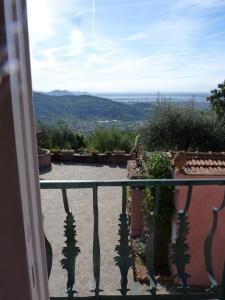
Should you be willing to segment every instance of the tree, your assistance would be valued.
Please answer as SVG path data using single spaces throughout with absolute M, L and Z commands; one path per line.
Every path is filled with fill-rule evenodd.
M 225 128 L 218 122 L 217 122 L 214 114 L 209 112 L 203 112 L 195 108 L 196 107 L 192 104 L 186 107 L 182 107 L 177 104 L 164 101 L 156 103 L 153 113 L 152 118 L 150 118 L 145 127 L 141 131 L 142 138 L 148 151 L 157 151 L 180 150 L 191 151 L 195 150 L 204 151 L 223 151 L 225 147 Z
M 211 91 L 211 94 L 208 98 L 207 96 L 207 101 L 209 101 L 211 105 L 212 110 L 216 113 L 220 121 L 224 124 L 225 124 L 225 85 L 225 80 L 222 82 L 224 83 L 218 84 L 218 88 Z
M 134 142 L 134 135 L 133 133 L 129 133 L 121 129 L 116 127 L 108 128 L 100 127 L 95 130 L 91 138 L 91 143 L 94 148 L 99 151 L 103 153 L 107 151 L 119 150 L 123 150 L 127 152 L 130 152 Z
M 94 132 L 92 138 L 92 144 L 94 148 L 102 153 L 103 153 L 106 151 L 112 151 L 113 149 L 112 135 L 110 131 L 105 128 L 97 128 Z
M 37 127 L 37 129 L 42 132 L 38 135 L 38 143 L 41 147 L 51 149 L 51 148 L 64 149 L 72 149 L 77 150 L 80 148 L 85 148 L 86 146 L 86 142 L 83 135 L 76 134 L 76 133 L 73 128 L 70 127 L 66 122 L 62 121 L 58 121 L 58 122 L 51 124 L 46 124 L 42 122 L 38 122 Z

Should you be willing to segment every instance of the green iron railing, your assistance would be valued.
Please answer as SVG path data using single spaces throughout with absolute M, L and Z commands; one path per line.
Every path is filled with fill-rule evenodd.
M 176 242 L 173 246 L 173 252 L 170 258 L 172 263 L 176 266 L 177 272 L 177 276 L 180 282 L 180 296 L 187 298 L 216 298 L 218 284 L 214 275 L 213 267 L 212 248 L 218 221 L 218 212 L 225 208 L 225 195 L 222 200 L 219 208 L 212 208 L 212 227 L 205 240 L 204 247 L 205 266 L 209 277 L 210 288 L 203 293 L 193 294 L 189 294 L 188 281 L 188 275 L 185 270 L 190 258 L 188 251 L 188 246 L 186 240 L 188 232 L 188 211 L 192 198 L 192 191 L 195 186 L 225 186 L 225 179 L 191 179 L 186 180 L 180 179 L 168 179 L 158 180 L 147 180 L 93 181 L 69 181 L 41 180 L 40 185 L 41 189 L 58 189 L 62 191 L 62 195 L 64 207 L 66 213 L 65 228 L 66 245 L 62 250 L 62 257 L 61 262 L 62 268 L 67 270 L 67 292 L 68 298 L 57 298 L 53 297 L 50 299 L 70 299 L 74 298 L 75 272 L 76 257 L 81 252 L 77 245 L 75 220 L 72 212 L 70 211 L 67 196 L 67 189 L 92 189 L 93 193 L 93 209 L 94 219 L 93 242 L 93 270 L 95 285 L 94 291 L 95 298 L 100 298 L 100 269 L 101 271 L 98 210 L 98 187 L 122 187 L 122 205 L 120 217 L 119 232 L 120 237 L 119 244 L 115 249 L 117 254 L 114 258 L 115 264 L 119 267 L 121 275 L 121 285 L 120 289 L 121 295 L 127 297 L 128 271 L 132 264 L 131 249 L 129 239 L 129 228 L 128 219 L 126 211 L 127 195 L 127 187 L 135 188 L 142 187 L 155 186 L 156 190 L 154 211 L 151 212 L 151 231 L 148 243 L 150 247 L 146 247 L 146 256 L 147 268 L 149 272 L 150 284 L 150 294 L 154 297 L 157 293 L 157 281 L 155 277 L 154 266 L 154 247 L 155 223 L 160 197 L 160 186 L 186 186 L 188 189 L 186 202 L 183 209 L 177 212 L 178 224 L 179 227 Z M 53 255 L 51 245 L 45 236 L 48 272 L 49 277 L 51 273 Z M 224 272 L 221 299 L 225 299 L 225 270 Z M 164 296 L 174 299 L 178 297 L 178 294 Z M 163 295 L 157 295 L 160 299 Z

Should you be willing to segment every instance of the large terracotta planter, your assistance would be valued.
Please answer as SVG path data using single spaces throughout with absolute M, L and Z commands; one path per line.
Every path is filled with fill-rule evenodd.
M 73 150 L 62 150 L 61 153 L 61 161 L 71 161 L 73 160 L 73 156 L 74 152 Z
M 46 149 L 42 149 L 41 153 L 39 154 L 38 154 L 39 170 L 41 171 L 47 169 L 51 169 L 51 156 L 50 151 Z

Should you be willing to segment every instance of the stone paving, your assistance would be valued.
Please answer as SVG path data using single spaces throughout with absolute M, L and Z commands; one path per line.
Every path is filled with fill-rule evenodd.
M 121 211 L 122 195 L 121 188 L 109 187 L 99 188 L 98 194 L 99 204 L 99 232 L 101 252 L 101 276 L 100 287 L 105 295 L 120 294 L 118 290 L 120 287 L 120 276 L 119 269 L 115 265 L 113 258 L 116 254 L 114 250 L 118 242 L 118 218 Z M 70 208 L 74 215 L 76 221 L 78 246 L 80 247 L 81 252 L 78 256 L 76 262 L 76 269 L 75 288 L 81 296 L 94 295 L 90 291 L 93 287 L 92 242 L 93 244 L 93 218 L 92 195 L 92 190 L 86 189 L 68 190 L 68 196 Z M 51 275 L 49 282 L 50 296 L 65 296 L 67 277 L 66 271 L 62 269 L 60 264 L 62 247 L 64 247 L 63 224 L 66 215 L 63 206 L 62 194 L 60 190 L 42 190 L 42 207 L 44 215 L 44 226 L 47 237 L 53 248 L 53 265 Z M 126 179 L 127 173 L 126 168 L 119 167 L 103 166 L 63 164 L 53 164 L 52 171 L 40 176 L 42 179 L 67 180 L 115 180 Z M 143 294 L 147 287 L 142 287 L 140 284 L 133 282 L 133 276 L 131 268 L 128 275 L 128 288 L 130 288 L 129 294 Z

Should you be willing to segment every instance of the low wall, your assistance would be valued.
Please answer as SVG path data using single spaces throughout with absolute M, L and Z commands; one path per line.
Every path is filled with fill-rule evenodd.
M 51 156 L 50 151 L 46 149 L 42 149 L 42 154 L 39 154 L 38 156 L 39 170 L 41 171 L 51 169 Z
M 105 154 L 99 154 L 95 155 L 87 154 L 80 154 L 61 152 L 63 153 L 57 153 L 51 154 L 51 158 L 53 162 L 71 162 L 75 163 L 92 164 L 127 164 L 127 161 L 131 159 L 131 154 L 113 154 L 109 155 Z
M 221 204 L 224 196 L 224 186 L 197 186 L 193 188 L 191 204 L 187 214 L 188 218 L 190 230 L 187 238 L 187 242 L 189 246 L 189 253 L 191 256 L 190 262 L 187 266 L 185 271 L 192 276 L 188 279 L 188 284 L 199 285 L 209 285 L 209 279 L 205 265 L 204 256 L 204 246 L 205 240 L 211 230 L 213 219 L 212 207 L 218 208 Z M 225 209 L 218 213 L 218 220 L 217 229 L 214 237 L 212 249 L 212 265 L 215 276 L 219 284 L 221 282 L 223 265 L 225 260 L 225 236 L 224 232 L 225 224 Z M 177 211 L 184 208 L 187 195 L 187 187 L 177 185 L 175 195 L 175 204 Z M 189 176 L 177 172 L 175 177 L 178 179 L 210 179 L 223 178 L 220 176 Z M 174 220 L 174 224 L 176 224 L 176 217 Z

